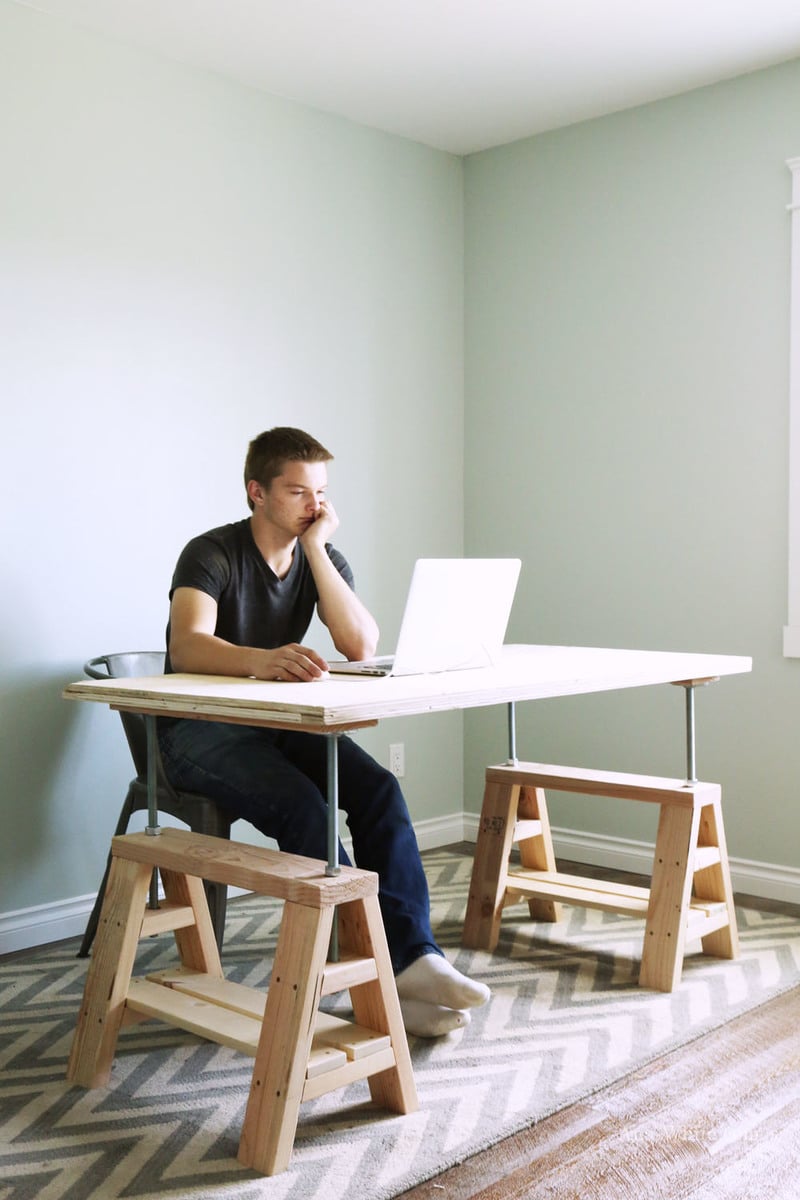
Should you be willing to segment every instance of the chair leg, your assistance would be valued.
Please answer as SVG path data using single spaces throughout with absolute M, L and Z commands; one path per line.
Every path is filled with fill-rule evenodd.
M 204 880 L 207 901 L 218 948 L 221 952 L 223 945 L 227 905 L 228 884 Z M 231 822 L 217 809 L 210 811 L 203 809 L 198 818 L 191 823 L 191 831 L 230 840 Z
M 203 880 L 210 915 L 218 948 L 221 952 L 223 944 L 225 928 L 227 905 L 227 884 Z

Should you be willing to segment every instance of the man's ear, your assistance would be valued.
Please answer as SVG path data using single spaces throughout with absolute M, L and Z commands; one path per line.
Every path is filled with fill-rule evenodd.
M 266 490 L 261 483 L 252 479 L 247 482 L 246 488 L 249 499 L 256 505 L 263 502 Z

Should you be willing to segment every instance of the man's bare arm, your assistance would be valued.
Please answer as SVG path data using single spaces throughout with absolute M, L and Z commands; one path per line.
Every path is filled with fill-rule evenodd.
M 338 526 L 338 518 L 330 502 L 326 497 L 321 506 L 317 519 L 302 537 L 301 541 L 317 587 L 319 616 L 329 630 L 337 650 L 351 661 L 373 657 L 378 646 L 379 629 L 372 615 L 342 577 L 328 556 L 325 546 Z
M 255 677 L 259 679 L 304 682 L 319 678 L 327 669 L 327 662 L 312 649 L 296 644 L 290 644 L 271 650 L 235 645 L 215 635 L 217 605 L 215 600 L 200 590 L 182 586 L 174 591 L 170 612 L 170 660 L 174 670 L 188 673 Z

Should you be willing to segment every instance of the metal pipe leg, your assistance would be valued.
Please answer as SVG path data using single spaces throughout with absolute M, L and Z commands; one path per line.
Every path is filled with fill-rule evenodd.
M 152 836 L 158 836 L 161 831 L 158 822 L 157 791 L 157 747 L 156 718 L 152 715 L 144 715 L 146 735 L 147 761 L 147 783 L 148 817 L 145 833 Z M 158 871 L 154 869 L 150 887 L 149 902 L 149 907 L 155 909 L 159 908 L 158 899 Z
M 157 745 L 156 718 L 152 715 L 144 715 L 146 733 L 148 821 L 146 831 L 149 835 L 157 835 L 161 832 L 158 823 L 157 790 Z
M 697 782 L 695 742 L 695 714 L 694 699 L 695 685 L 689 684 L 685 686 L 686 698 L 686 739 L 687 785 L 692 785 Z
M 707 685 L 718 680 L 719 676 L 710 676 L 673 682 L 673 686 L 679 686 L 685 688 L 686 728 L 686 787 L 692 786 L 698 782 L 696 770 L 695 739 L 695 719 L 694 694 L 697 687 Z
M 325 873 L 328 877 L 340 874 L 338 828 L 338 743 L 339 733 L 327 734 L 327 754 L 328 860 Z M 335 962 L 339 960 L 338 927 L 338 913 L 334 910 L 329 953 L 330 961 Z
M 338 827 L 338 733 L 327 734 L 327 793 L 328 815 L 328 861 L 326 869 L 326 875 L 336 875 L 340 873 L 339 856 Z
M 515 701 L 508 702 L 508 743 L 509 747 L 508 754 L 507 765 L 512 766 L 517 766 L 516 743 Z

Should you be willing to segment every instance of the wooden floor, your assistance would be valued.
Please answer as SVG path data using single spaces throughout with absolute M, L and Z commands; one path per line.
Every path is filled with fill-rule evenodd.
M 800 1200 L 800 987 L 773 1000 L 691 1044 L 661 1058 L 641 1070 L 407 1192 L 396 1200 Z M 737 896 L 737 904 L 800 916 L 800 907 Z M 577 864 L 565 864 L 563 869 L 579 872 Z M 608 872 L 633 883 L 642 880 Z

